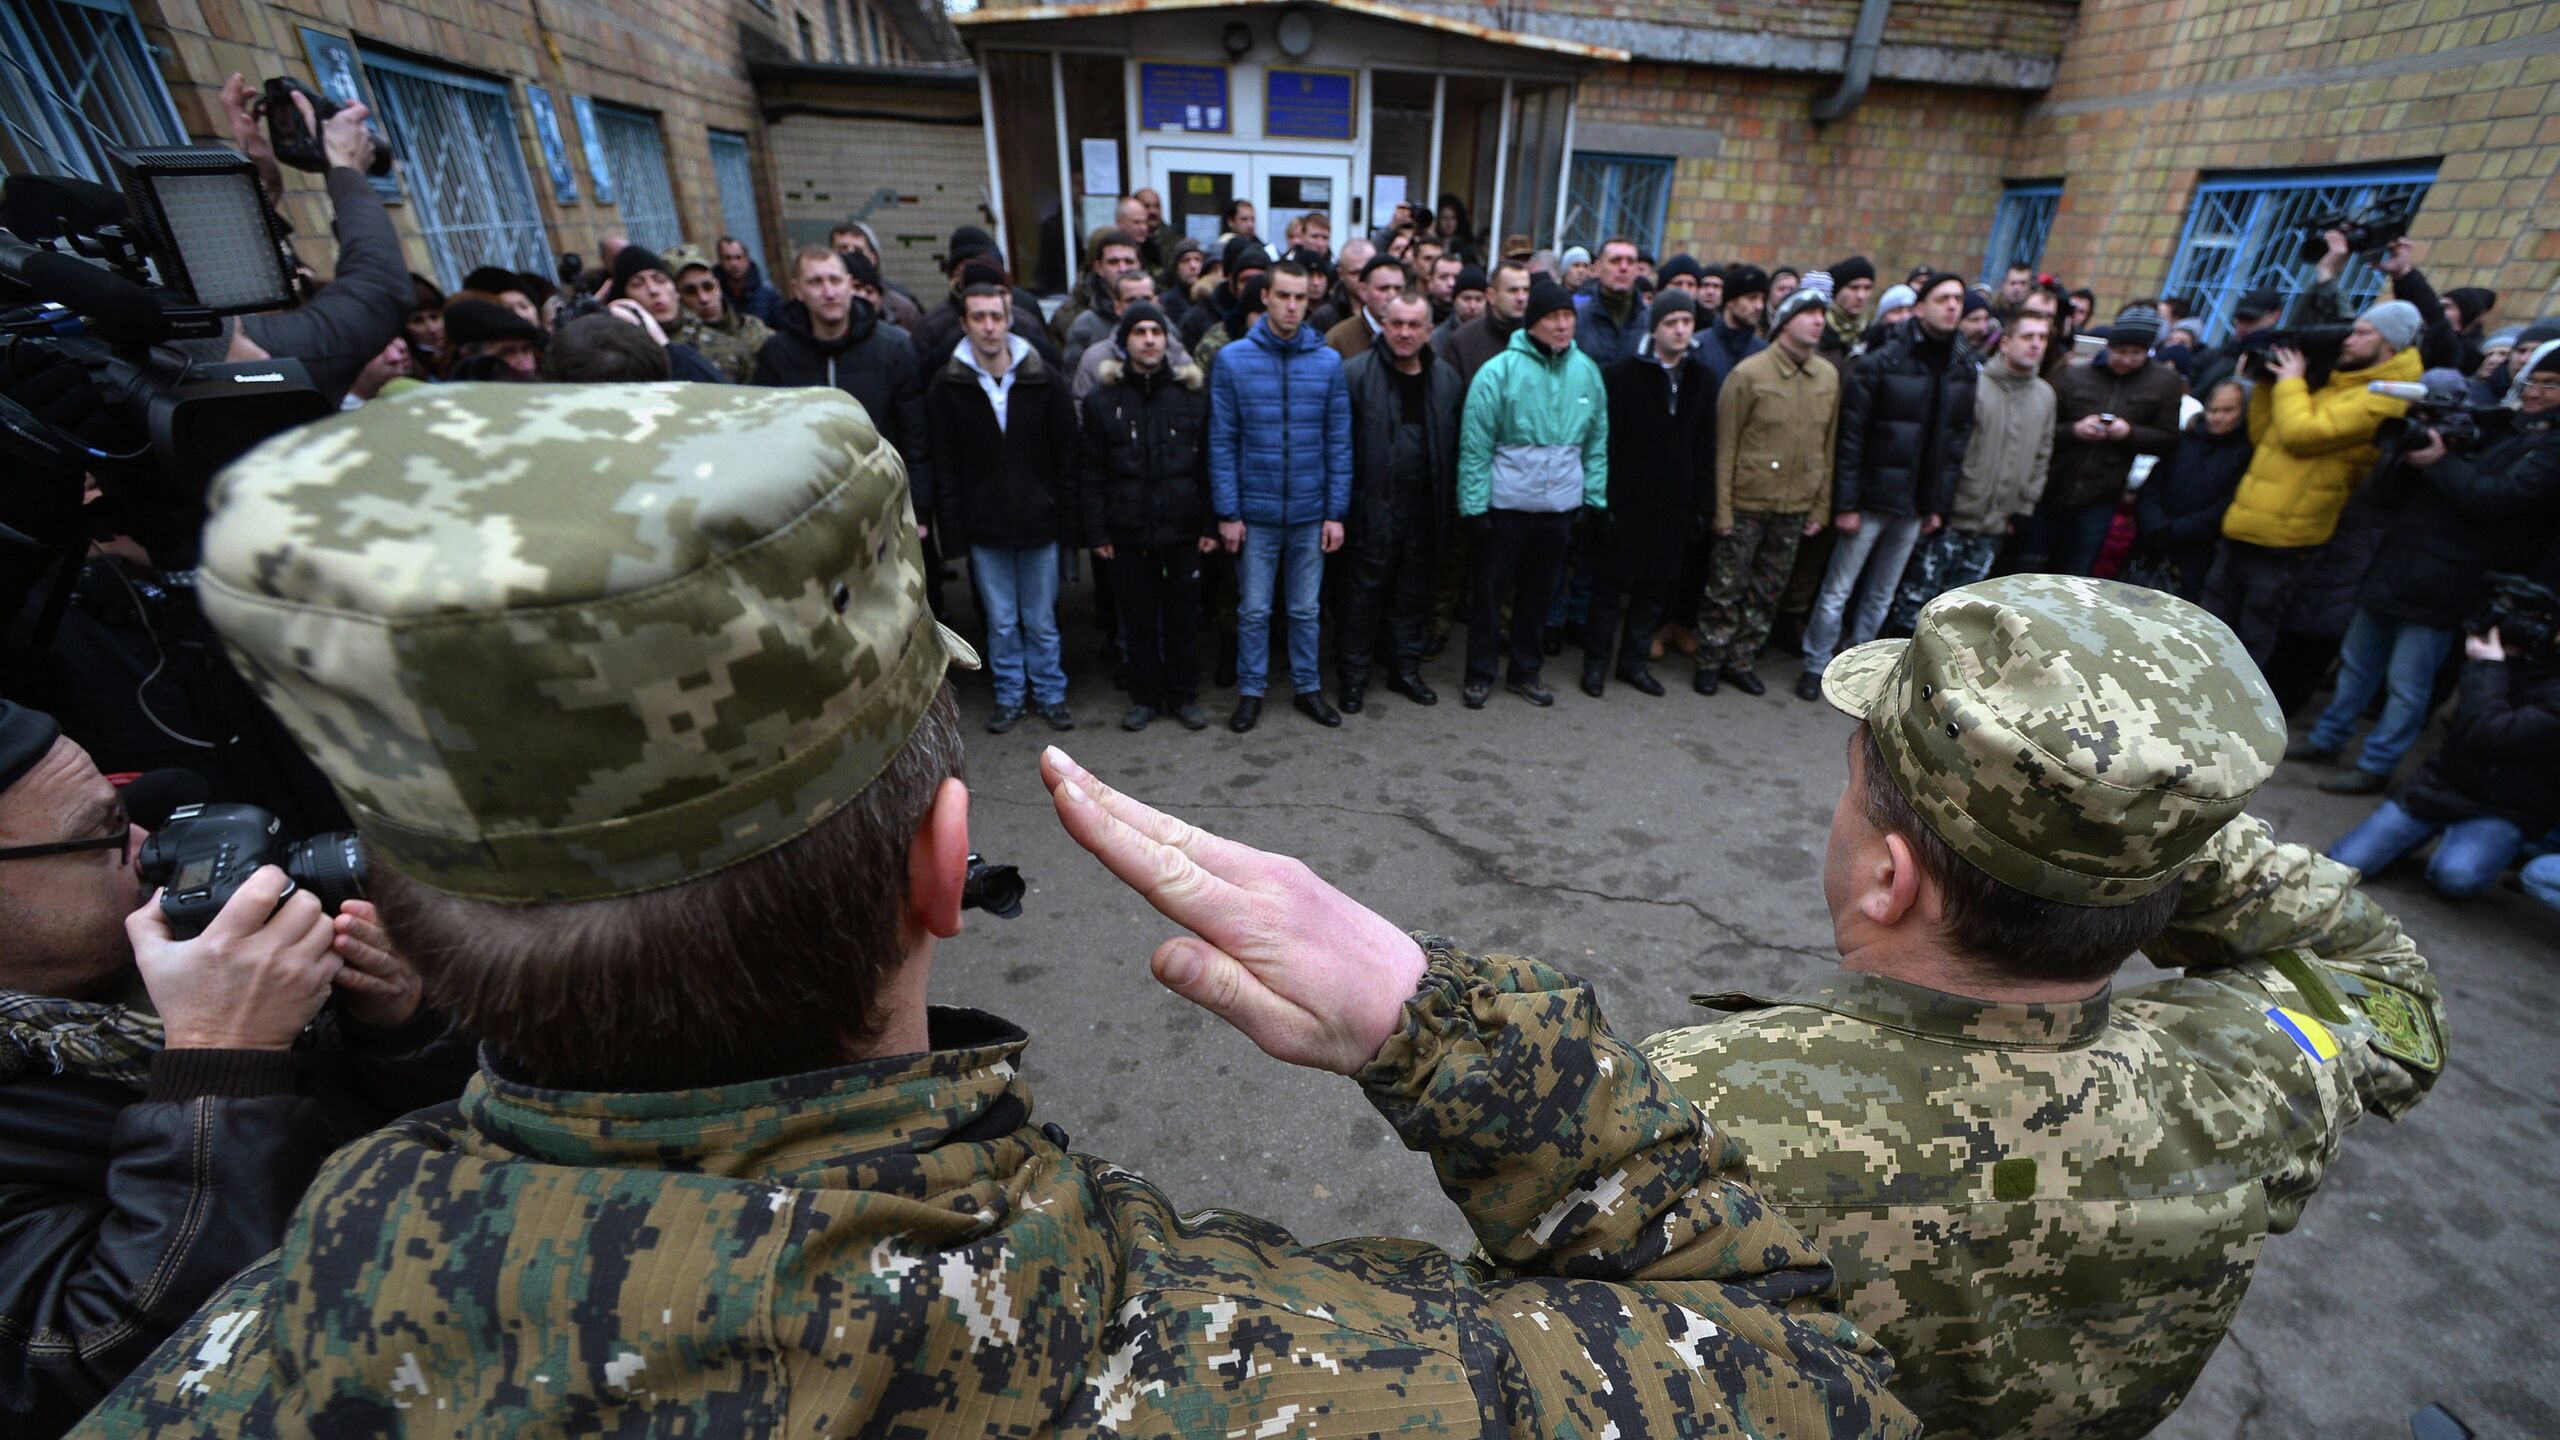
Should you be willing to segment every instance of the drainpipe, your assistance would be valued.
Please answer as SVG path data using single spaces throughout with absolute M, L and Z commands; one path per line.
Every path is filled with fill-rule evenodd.
M 1868 88 L 1892 0 L 1862 0 L 1847 54 L 1844 72 L 1838 88 L 1812 102 L 1811 117 L 1817 126 L 1843 118 L 1861 102 Z

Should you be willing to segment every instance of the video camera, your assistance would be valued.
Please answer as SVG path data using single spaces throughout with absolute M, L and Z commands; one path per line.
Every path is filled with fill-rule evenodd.
M 2256 384 L 2271 382 L 2270 352 L 2279 347 L 2296 349 L 2303 355 L 2309 372 L 2306 380 L 2314 390 L 2323 385 L 2336 366 L 2352 325 L 2331 324 L 2271 328 L 2255 331 L 2242 338 L 2240 363 L 2243 373 Z
M 361 843 L 354 831 L 331 832 L 293 843 L 281 839 L 281 821 L 257 806 L 232 803 L 182 805 L 144 843 L 137 857 L 137 870 L 146 881 L 162 889 L 160 905 L 174 935 L 182 939 L 200 934 L 247 879 L 264 865 L 278 865 L 288 877 L 287 896 L 297 889 L 310 890 L 334 916 L 346 900 L 365 898 L 369 872 Z
M 2315 265 L 2329 253 L 2325 234 L 2333 230 L 2343 232 L 2350 253 L 2372 254 L 2383 250 L 2408 233 L 2416 208 L 2407 200 L 2374 203 L 2353 214 L 2339 213 L 2317 219 L 2306 225 L 2296 258 L 2303 265 Z
M 319 132 L 345 105 L 289 76 L 267 79 L 256 111 L 267 123 L 273 152 L 280 162 L 311 173 L 325 173 L 330 165 Z M 367 174 L 377 177 L 389 176 L 395 156 L 386 136 L 371 127 L 374 146 Z M 307 125 L 293 99 L 298 93 L 311 105 L 312 119 Z
M 168 569 L 190 565 L 211 475 L 260 440 L 331 411 L 297 360 L 226 363 L 171 343 L 219 341 L 228 317 L 284 308 L 297 298 L 291 256 L 250 161 L 226 147 L 117 148 L 109 154 L 121 188 L 61 177 L 15 174 L 0 186 L 0 465 L 0 522 L 21 551 L 75 558 L 92 539 L 131 534 Z M 95 477 L 102 499 L 82 506 L 82 477 Z
M 2407 402 L 2405 415 L 2386 420 L 2376 430 L 2376 446 L 2388 460 L 2414 445 L 2423 445 L 2423 435 L 2432 430 L 2450 451 L 2466 451 L 2501 434 L 2513 423 L 2515 413 L 2502 406 L 2478 407 L 2469 404 L 2467 384 L 2457 370 L 2428 370 L 2420 382 L 2373 381 L 2367 384 L 2368 392 Z
M 2492 574 L 2485 578 L 2489 592 L 2463 625 L 2466 634 L 2485 635 L 2493 629 L 2498 630 L 2502 646 L 2512 660 L 2560 656 L 2560 594 L 2546 586 L 2514 574 Z

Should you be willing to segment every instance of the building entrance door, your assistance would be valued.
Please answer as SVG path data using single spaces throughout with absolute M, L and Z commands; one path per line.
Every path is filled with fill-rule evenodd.
M 1325 212 L 1331 219 L 1337 247 L 1348 234 L 1350 161 L 1347 156 L 1209 150 L 1158 146 L 1150 150 L 1150 181 L 1164 199 L 1166 229 L 1177 236 L 1188 235 L 1213 248 L 1224 227 L 1223 215 L 1230 197 L 1241 195 L 1256 205 L 1257 232 L 1277 255 L 1288 220 L 1312 210 Z

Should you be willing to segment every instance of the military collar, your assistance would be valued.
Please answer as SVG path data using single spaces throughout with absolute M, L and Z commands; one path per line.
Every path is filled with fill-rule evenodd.
M 522 1159 L 547 1164 L 664 1170 L 794 1186 L 940 1192 L 969 1182 L 968 1174 L 986 1168 L 972 1148 L 1003 1140 L 1027 1126 L 1031 1099 L 1016 1064 L 1028 1038 L 1018 1027 L 984 1012 L 935 1006 L 929 1017 L 930 1050 L 824 1070 L 714 1087 L 658 1092 L 580 1092 L 545 1088 L 504 1076 L 488 1058 L 461 1098 L 462 1148 L 492 1160 Z
M 1771 999 L 1738 992 L 1696 994 L 1691 1000 L 1704 1008 L 1735 1011 L 1801 1004 L 1911 1035 L 1979 1048 L 2075 1049 L 2093 1042 L 2106 1028 L 2110 1012 L 2108 990 L 2083 1001 L 2048 1004 L 1992 1001 L 1942 992 L 1867 973 L 1840 970 Z

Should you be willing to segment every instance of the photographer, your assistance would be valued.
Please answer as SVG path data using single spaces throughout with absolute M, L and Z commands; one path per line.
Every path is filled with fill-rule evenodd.
M 339 250 L 333 279 L 316 297 L 295 309 L 240 316 L 229 347 L 229 358 L 246 361 L 278 356 L 302 361 L 314 386 L 333 403 L 341 400 L 360 371 L 404 328 L 419 298 L 386 207 L 367 177 L 375 147 L 363 103 L 347 104 L 323 124 L 315 124 L 308 98 L 295 95 L 304 123 L 318 134 L 328 165 L 325 177 Z M 236 145 L 266 172 L 273 171 L 272 149 L 246 108 L 247 87 L 235 75 L 223 94 Z
M 473 1054 L 421 1005 L 419 976 L 390 946 L 368 905 L 351 900 L 334 922 L 307 891 L 284 900 L 285 874 L 270 866 L 252 876 L 200 936 L 178 941 L 134 865 L 143 837 L 87 754 L 41 713 L 0 702 L 0 921 L 12 939 L 0 956 L 0 1392 L 0 1429 L 15 1438 L 58 1434 L 144 1358 L 222 1282 L 277 1244 L 291 1209 L 332 1148 L 407 1111 L 453 1098 L 469 1074 Z
M 2378 794 L 2421 731 L 2433 700 L 2436 674 L 2456 643 L 2461 623 L 2485 594 L 2485 575 L 2526 565 L 2560 521 L 2560 361 L 2560 345 L 2547 345 L 2525 376 L 2515 423 L 2456 453 L 2435 428 L 2413 434 L 2401 456 L 2372 481 L 2380 507 L 2397 515 L 2357 593 L 2355 612 L 2343 639 L 2334 700 L 2288 758 L 2320 764 L 2335 764 L 2377 692 L 2388 691 L 2382 717 L 2368 736 L 2353 768 L 2319 785 L 2336 794 Z
M 2371 381 L 2416 381 L 2422 370 L 2413 346 L 2423 323 L 2420 312 L 2406 301 L 2377 303 L 2358 317 L 2340 346 L 2338 362 L 2316 390 L 2308 382 L 2311 365 L 2301 350 L 2280 344 L 2269 349 L 2266 379 L 2252 393 L 2247 424 L 2255 452 L 2223 521 L 2221 545 L 2205 588 L 2205 607 L 2232 626 L 2261 670 L 2268 668 L 2300 571 L 2335 531 L 2348 497 L 2379 456 L 2373 438 L 2383 422 L 2404 414 L 2406 403 L 2370 392 Z
M 2468 637 L 2456 716 L 2442 744 L 2414 778 L 2328 851 L 2331 858 L 2372 876 L 2440 834 L 2442 838 L 2426 867 L 2427 884 L 2445 900 L 2465 899 L 2491 887 L 2528 840 L 2560 823 L 2560 661 L 2547 635 L 2532 654 L 2510 652 L 2498 627 Z

